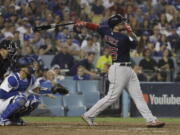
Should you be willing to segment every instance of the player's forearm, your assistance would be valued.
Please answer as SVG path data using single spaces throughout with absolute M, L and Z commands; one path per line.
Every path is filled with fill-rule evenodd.
M 93 23 L 82 21 L 77 21 L 75 24 L 75 26 L 83 26 L 89 29 L 94 30 L 98 30 L 96 29 L 100 26 L 98 25 Z
M 133 32 L 127 34 L 135 41 L 138 41 L 136 34 Z
M 100 26 L 97 24 L 87 22 L 86 27 L 87 28 L 93 30 L 98 30 L 96 29 Z
M 137 41 L 137 37 L 135 33 L 133 31 L 130 25 L 126 23 L 125 22 L 125 26 L 124 24 L 126 30 L 127 30 L 128 35 L 135 41 Z

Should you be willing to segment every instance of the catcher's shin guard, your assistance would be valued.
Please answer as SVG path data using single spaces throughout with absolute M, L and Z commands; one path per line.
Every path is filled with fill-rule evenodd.
M 24 106 L 26 102 L 26 98 L 25 97 L 21 95 L 17 95 L 14 99 L 12 99 L 10 103 L 7 107 L 3 112 L 1 115 L 2 118 L 4 119 L 8 119 L 12 114 L 16 112 Z
M 27 101 L 25 105 L 25 109 L 20 111 L 19 114 L 19 116 L 27 116 L 33 111 L 37 108 L 40 103 L 40 97 L 37 95 L 31 94 L 30 96 L 29 94 Z

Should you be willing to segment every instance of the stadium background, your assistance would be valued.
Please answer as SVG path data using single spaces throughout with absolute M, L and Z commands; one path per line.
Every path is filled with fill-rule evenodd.
M 107 78 L 107 71 L 110 64 L 111 60 L 104 61 L 99 59 L 108 53 L 105 45 L 97 33 L 82 28 L 75 32 L 72 25 L 46 31 L 36 32 L 32 31 L 33 27 L 48 24 L 59 24 L 77 20 L 78 19 L 97 23 L 106 24 L 105 20 L 113 14 L 119 13 L 128 18 L 128 22 L 138 36 L 140 47 L 131 52 L 133 67 L 141 82 L 146 101 L 150 101 L 153 94 L 157 97 L 155 102 L 147 102 L 153 112 L 160 117 L 180 117 L 179 100 L 180 94 L 179 89 L 180 73 L 179 69 L 180 47 L 180 13 L 179 15 L 180 6 L 178 0 L 4 0 L 0 0 L 0 40 L 4 38 L 17 41 L 21 47 L 19 51 L 19 55 L 26 55 L 35 54 L 41 57 L 44 64 L 42 71 L 56 69 L 60 70 L 57 76 L 60 83 L 70 90 L 69 96 L 61 96 L 57 94 L 55 99 L 42 96 L 42 105 L 31 115 L 48 116 L 79 116 L 95 103 L 98 99 L 106 94 L 108 85 Z M 115 104 L 102 114 L 104 116 L 118 116 L 129 117 L 129 116 L 140 117 L 136 111 L 133 104 L 129 99 L 127 93 L 123 93 L 123 96 Z M 84 74 L 83 80 L 77 80 L 77 70 Z M 38 118 L 25 118 L 30 122 Z M 40 122 L 50 120 L 47 118 L 41 118 Z M 87 59 L 94 60 L 89 64 L 86 63 Z M 109 121 L 117 123 L 115 119 Z M 163 99 L 165 94 L 168 99 Z M 87 56 L 87 54 L 93 54 L 93 56 Z M 132 121 L 137 121 L 133 119 Z

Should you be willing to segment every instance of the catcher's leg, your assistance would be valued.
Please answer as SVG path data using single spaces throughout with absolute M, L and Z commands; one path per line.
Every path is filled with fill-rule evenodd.
M 27 116 L 33 111 L 37 108 L 40 102 L 40 100 L 39 96 L 35 95 L 31 94 L 33 95 L 28 96 L 26 104 L 18 111 L 12 115 L 11 120 L 11 122 L 12 120 L 14 125 L 18 125 L 20 126 L 25 125 L 25 122 L 20 118 L 23 116 Z
M 24 109 L 20 110 L 19 113 L 20 116 L 27 116 L 28 115 L 37 108 L 40 103 L 40 97 L 37 95 L 32 94 L 28 96 L 27 101 L 24 107 Z
M 11 123 L 9 119 L 13 114 L 19 110 L 25 105 L 26 101 L 26 97 L 23 95 L 19 95 L 15 96 L 14 98 L 12 98 L 10 102 L 4 111 L 2 112 L 0 120 L 0 125 L 4 126 L 6 125 L 10 125 Z

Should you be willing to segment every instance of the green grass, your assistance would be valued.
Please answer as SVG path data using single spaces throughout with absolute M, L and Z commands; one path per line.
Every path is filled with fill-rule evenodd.
M 79 117 L 24 117 L 23 119 L 28 122 L 82 122 L 82 119 Z M 98 121 L 101 122 L 144 122 L 144 119 L 142 118 L 128 118 L 112 117 L 100 117 L 96 119 L 97 121 L 98 123 Z M 169 123 L 173 122 L 177 123 L 178 121 L 180 124 L 180 118 L 161 118 L 159 119 L 165 122 L 171 122 Z

